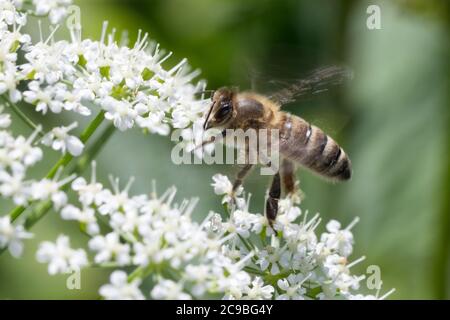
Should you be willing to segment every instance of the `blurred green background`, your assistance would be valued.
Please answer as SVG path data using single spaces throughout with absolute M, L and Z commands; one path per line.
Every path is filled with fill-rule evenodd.
M 321 127 L 340 142 L 352 160 L 354 171 L 352 181 L 341 184 L 329 184 L 304 171 L 298 171 L 302 189 L 306 195 L 302 207 L 312 212 L 320 212 L 325 221 L 335 218 L 346 225 L 357 215 L 362 219 L 353 230 L 356 241 L 354 259 L 364 254 L 368 258 L 353 271 L 363 273 L 368 265 L 375 264 L 380 266 L 384 283 L 383 292 L 395 287 L 394 299 L 450 298 L 449 259 L 450 254 L 449 85 L 449 10 L 447 1 L 400 1 L 198 0 L 109 1 L 85 0 L 74 2 L 80 6 L 84 37 L 100 38 L 102 20 L 107 20 L 120 31 L 127 29 L 131 40 L 136 39 L 138 29 L 144 30 L 164 48 L 174 52 L 173 63 L 186 56 L 194 68 L 200 68 L 209 88 L 215 88 L 225 85 L 238 85 L 242 89 L 249 89 L 251 82 L 250 69 L 269 78 L 297 78 L 317 67 L 334 64 L 347 65 L 354 70 L 355 78 L 349 85 L 304 102 L 290 105 L 286 109 Z M 98 176 L 106 184 L 109 172 L 121 177 L 124 184 L 130 175 L 137 177 L 131 192 L 150 192 L 152 179 L 156 180 L 159 191 L 176 184 L 179 198 L 201 196 L 196 212 L 199 220 L 211 209 L 220 211 L 220 201 L 210 186 L 212 175 L 218 172 L 233 176 L 237 169 L 230 166 L 174 165 L 169 161 L 172 145 L 167 138 L 143 134 L 136 129 L 125 133 L 116 133 L 98 156 Z M 97 298 L 97 288 L 107 281 L 110 270 L 90 269 L 82 273 L 82 290 L 66 290 L 66 276 L 49 277 L 45 266 L 37 263 L 34 257 L 38 241 L 55 239 L 59 233 L 71 234 L 74 248 L 83 246 L 88 240 L 78 233 L 76 224 L 61 221 L 53 211 L 32 229 L 37 239 L 28 241 L 23 259 L 16 260 L 5 254 L 0 256 L 0 299 L 16 299 Z M 262 212 L 264 194 L 269 181 L 255 170 L 244 185 L 253 195 L 252 212 Z M 369 30 L 366 26 L 368 4 L 378 4 L 381 9 L 381 30 Z M 52 158 L 36 167 L 34 173 L 39 178 L 58 157 L 55 152 Z M 62 118 L 48 116 L 44 118 L 32 115 L 46 126 L 58 123 Z M 29 132 L 16 121 L 14 132 Z M 11 204 L 0 203 L 0 212 L 7 212 Z

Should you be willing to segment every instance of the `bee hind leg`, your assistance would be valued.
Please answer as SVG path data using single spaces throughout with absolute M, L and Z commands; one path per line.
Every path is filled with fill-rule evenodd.
M 296 192 L 297 187 L 295 181 L 295 166 L 293 162 L 287 159 L 283 159 L 281 167 L 282 176 L 283 184 L 285 191 L 286 194 L 292 194 Z
M 266 202 L 266 217 L 271 228 L 273 229 L 273 223 L 275 222 L 277 214 L 278 214 L 278 202 L 280 198 L 281 194 L 281 192 L 280 173 L 278 172 L 274 175 L 271 186 L 269 190 L 269 194 L 267 199 Z

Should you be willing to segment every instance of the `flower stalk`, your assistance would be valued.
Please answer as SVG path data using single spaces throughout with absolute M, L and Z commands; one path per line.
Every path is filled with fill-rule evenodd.
M 80 140 L 84 143 L 86 143 L 100 125 L 104 119 L 104 111 L 100 111 L 96 117 L 92 120 L 80 136 Z M 73 158 L 72 154 L 66 153 L 59 159 L 46 175 L 45 178 L 52 179 L 61 168 L 66 167 L 70 163 Z M 11 221 L 14 221 L 21 216 L 21 214 L 29 207 L 27 206 L 21 205 L 14 208 L 9 214 Z M 44 205 L 44 209 L 37 211 L 40 212 L 48 207 Z M 37 213 L 33 216 L 40 217 Z M 109 136 L 112 132 L 108 132 Z M 98 145 L 96 145 L 96 146 L 98 150 Z M 104 142 L 99 139 L 102 143 Z M 36 219 L 39 220 L 39 218 Z
M 10 101 L 6 96 L 2 95 L 0 96 L 3 101 L 24 123 L 29 126 L 29 128 L 38 133 L 38 135 L 42 137 L 44 135 L 42 131 L 38 128 L 40 127 L 34 123 L 26 114 L 22 112 L 18 106 Z
M 107 128 L 103 131 L 93 143 L 91 147 L 87 150 L 83 156 L 79 158 L 74 167 L 70 170 L 69 175 L 74 174 L 78 175 L 84 172 L 88 166 L 106 144 L 116 130 L 113 124 L 109 124 Z M 48 211 L 52 208 L 52 201 L 43 201 L 35 207 L 35 208 L 31 213 L 26 219 L 24 223 L 24 227 L 28 230 L 34 226 L 39 220 L 43 218 Z M 24 206 L 17 206 L 9 215 L 12 221 L 18 218 L 18 216 L 28 208 Z M 62 190 L 66 190 L 70 184 L 66 184 L 61 187 Z M 5 248 L 0 249 L 0 256 L 5 250 Z M 12 219 L 14 215 L 16 218 Z

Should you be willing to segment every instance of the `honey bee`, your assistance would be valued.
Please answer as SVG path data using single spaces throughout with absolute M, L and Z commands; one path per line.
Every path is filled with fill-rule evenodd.
M 283 184 L 286 194 L 292 194 L 296 191 L 295 180 L 295 170 L 298 165 L 308 169 L 329 180 L 336 181 L 350 180 L 352 173 L 350 159 L 341 147 L 329 136 L 319 128 L 309 123 L 300 117 L 280 110 L 281 106 L 308 94 L 313 94 L 326 90 L 329 86 L 341 84 L 345 80 L 352 77 L 352 73 L 348 69 L 334 66 L 316 70 L 307 78 L 298 80 L 269 96 L 264 95 L 253 92 L 238 92 L 237 90 L 224 87 L 215 91 L 211 98 L 212 102 L 204 121 L 204 129 L 214 128 L 222 130 L 223 136 L 227 129 L 258 130 L 262 129 L 273 130 L 278 130 L 279 138 L 279 151 L 282 159 L 280 168 L 274 175 L 268 194 L 265 207 L 267 220 L 272 228 L 278 212 L 278 201 L 281 195 L 281 183 Z M 233 185 L 233 193 L 237 190 L 253 166 L 253 164 L 248 163 L 239 171 Z

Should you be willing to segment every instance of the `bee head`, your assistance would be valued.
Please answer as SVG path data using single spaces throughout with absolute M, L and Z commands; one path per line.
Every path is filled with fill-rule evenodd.
M 204 130 L 216 127 L 223 126 L 232 118 L 233 112 L 233 97 L 234 93 L 231 89 L 227 88 L 220 88 L 214 92 L 211 98 L 212 102 L 204 123 Z

